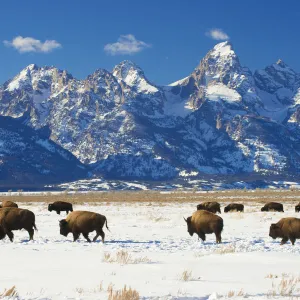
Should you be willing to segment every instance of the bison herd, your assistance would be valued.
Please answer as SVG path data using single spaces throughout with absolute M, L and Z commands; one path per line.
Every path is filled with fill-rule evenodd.
M 54 211 L 59 215 L 62 211 L 66 212 L 67 218 L 59 221 L 60 234 L 66 237 L 72 232 L 74 243 L 78 238 L 82 234 L 87 241 L 91 242 L 88 234 L 96 230 L 96 234 L 93 240 L 94 243 L 100 235 L 104 244 L 105 234 L 103 230 L 104 225 L 109 230 L 106 217 L 98 213 L 87 211 L 73 211 L 73 207 L 71 203 L 61 201 L 57 201 L 48 205 L 48 211 Z M 191 237 L 195 232 L 204 242 L 206 238 L 206 234 L 215 234 L 217 243 L 221 243 L 222 240 L 221 235 L 224 225 L 223 219 L 216 214 L 221 212 L 221 205 L 217 202 L 205 202 L 197 205 L 197 210 L 192 215 L 184 219 L 187 225 L 187 230 Z M 24 229 L 28 232 L 30 240 L 33 240 L 34 232 L 37 228 L 35 222 L 35 214 L 30 210 L 18 208 L 17 204 L 11 201 L 3 201 L 0 207 L 0 240 L 8 236 L 11 242 L 13 242 L 14 235 L 12 231 Z M 281 245 L 285 244 L 289 239 L 293 246 L 296 239 L 300 239 L 300 219 L 290 217 L 283 218 L 275 224 L 271 224 L 268 235 L 274 239 L 278 238 L 282 238 Z M 270 202 L 261 207 L 261 211 L 271 211 L 284 212 L 282 203 Z M 244 204 L 232 203 L 224 207 L 224 213 L 235 211 L 244 212 Z M 300 212 L 300 202 L 295 208 L 295 212 Z
M 56 211 L 58 215 L 63 211 L 67 213 L 72 212 L 66 217 L 68 218 L 59 221 L 60 233 L 61 235 L 66 236 L 72 232 L 74 241 L 76 241 L 79 237 L 81 233 L 89 243 L 91 241 L 88 236 L 90 232 L 96 231 L 96 235 L 93 240 L 95 242 L 100 235 L 104 243 L 105 234 L 103 231 L 103 226 L 106 225 L 106 228 L 109 230 L 106 217 L 97 213 L 86 211 L 74 211 L 71 203 L 61 201 L 57 201 L 48 205 L 48 211 Z M 13 242 L 14 235 L 12 231 L 24 229 L 28 232 L 30 240 L 33 240 L 34 232 L 37 228 L 35 224 L 35 214 L 30 210 L 18 208 L 16 203 L 9 201 L 3 201 L 0 207 L 0 240 L 8 236 L 11 242 Z
M 204 234 L 209 234 L 214 233 L 216 237 L 216 243 L 221 243 L 221 234 L 224 225 L 223 220 L 220 216 L 216 216 L 216 212 L 221 213 L 221 205 L 217 202 L 205 202 L 197 205 L 197 210 L 189 217 L 184 219 L 187 224 L 187 231 L 192 236 L 195 232 L 204 242 L 206 238 Z M 296 239 L 300 237 L 300 218 L 282 218 L 277 224 L 271 224 L 269 232 L 269 236 L 274 239 L 278 238 L 282 238 L 281 245 L 285 244 L 289 239 L 293 246 Z M 282 203 L 270 202 L 264 205 L 261 209 L 262 212 L 275 211 L 280 212 L 284 212 Z M 231 203 L 224 208 L 224 212 L 227 213 L 233 211 L 244 212 L 244 205 L 237 203 Z M 300 203 L 295 206 L 295 212 L 300 212 Z

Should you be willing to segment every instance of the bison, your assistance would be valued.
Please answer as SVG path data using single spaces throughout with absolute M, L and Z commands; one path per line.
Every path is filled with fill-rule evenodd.
M 224 209 L 225 214 L 226 213 L 231 211 L 235 211 L 244 212 L 244 205 L 242 204 L 234 203 L 230 203 L 232 204 L 228 204 Z
M 213 213 L 217 213 L 217 212 L 221 213 L 220 204 L 217 202 L 204 202 L 202 203 L 197 205 L 197 210 L 205 210 Z
M 0 208 L 11 207 L 19 208 L 18 207 L 18 205 L 17 204 L 13 202 L 8 200 L 4 200 L 3 202 L 2 200 L 2 205 L 0 205 Z
M 193 213 L 194 214 L 186 219 L 184 217 L 184 219 L 187 224 L 187 230 L 191 237 L 195 233 L 199 236 L 204 242 L 206 238 L 205 234 L 209 234 L 214 233 L 216 237 L 216 241 L 217 243 L 221 243 L 221 233 L 223 229 L 223 219 L 215 214 L 205 210 L 197 210 L 197 211 Z
M 109 230 L 106 217 L 100 214 L 92 212 L 86 211 L 75 211 L 68 214 L 67 218 L 59 221 L 60 230 L 60 234 L 66 237 L 71 231 L 73 235 L 74 243 L 79 237 L 81 233 L 89 243 L 91 241 L 88 236 L 90 232 L 96 230 L 96 235 L 93 240 L 95 242 L 100 235 L 102 238 L 102 242 L 104 243 L 105 234 L 103 231 L 103 227 L 105 223 L 108 230 Z
M 266 203 L 261 209 L 261 211 L 271 211 L 284 212 L 283 207 L 284 206 L 280 203 L 274 202 L 268 202 L 270 203 Z
M 70 213 L 68 212 L 73 212 L 73 207 L 71 203 L 60 201 L 56 201 L 53 203 L 48 205 L 48 211 L 53 212 L 51 211 L 56 211 L 57 214 L 60 214 L 61 211 L 66 211 L 66 214 Z
M 35 223 L 35 214 L 31 211 L 26 209 L 14 208 L 2 208 L 0 211 L 0 239 L 3 239 L 7 235 L 12 243 L 13 241 L 14 235 L 12 231 L 17 230 L 25 229 L 29 234 L 30 240 L 33 240 L 34 233 L 34 229 L 37 230 Z
M 269 232 L 269 236 L 273 238 L 274 239 L 279 238 L 277 237 L 282 238 L 281 243 L 281 245 L 285 244 L 289 239 L 294 246 L 295 240 L 300 238 L 300 219 L 291 217 L 288 218 L 283 218 L 278 222 L 275 224 L 271 224 Z
M 300 212 L 300 201 L 295 207 L 295 212 Z

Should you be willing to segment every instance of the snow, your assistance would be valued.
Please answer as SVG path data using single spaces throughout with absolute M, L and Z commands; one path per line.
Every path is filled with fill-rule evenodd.
M 125 83 L 131 87 L 135 87 L 138 93 L 143 93 L 147 94 L 151 93 L 155 93 L 159 91 L 158 88 L 148 82 L 144 76 L 144 74 L 140 68 L 132 62 L 128 61 L 124 61 L 114 68 L 113 74 L 115 77 L 120 79 L 124 81 Z
M 58 221 L 65 217 L 47 211 L 47 203 L 36 204 L 30 203 L 19 206 L 32 210 L 36 216 L 36 223 L 39 230 L 35 235 L 35 241 L 27 242 L 27 231 L 16 231 L 14 244 L 7 239 L 0 241 L 1 256 L 6 258 L 1 261 L 0 293 L 5 289 L 15 285 L 19 293 L 20 299 L 107 299 L 107 287 L 112 283 L 115 290 L 122 288 L 125 284 L 137 290 L 143 299 L 209 299 L 225 296 L 231 291 L 241 290 L 251 298 L 265 299 L 272 289 L 272 283 L 278 286 L 282 273 L 287 278 L 299 276 L 300 264 L 300 240 L 293 246 L 289 243 L 281 247 L 278 240 L 273 241 L 268 235 L 269 226 L 283 217 L 300 215 L 294 212 L 294 203 L 285 203 L 285 213 L 260 212 L 261 205 L 253 203 L 245 203 L 245 213 L 237 213 L 221 214 L 225 225 L 222 235 L 223 241 L 220 245 L 216 244 L 214 235 L 208 235 L 205 243 L 198 241 L 197 236 L 189 237 L 183 218 L 192 214 L 197 203 L 186 202 L 181 204 L 161 203 L 142 204 L 128 203 L 92 205 L 74 205 L 75 210 L 89 210 L 104 214 L 107 218 L 111 233 L 105 229 L 106 241 L 104 245 L 100 242 L 88 244 L 83 238 L 73 244 L 71 234 L 66 238 L 59 234 Z M 103 255 L 109 253 L 113 258 L 119 250 L 127 251 L 133 260 L 128 264 L 122 264 L 117 262 L 107 263 Z M 184 282 L 180 278 L 184 271 L 192 271 L 190 280 Z M 267 278 L 271 274 L 279 279 Z M 137 259 L 147 258 L 143 263 Z M 221 203 L 222 209 L 225 204 Z
M 167 101 L 164 102 L 164 111 L 165 115 L 170 116 L 178 116 L 183 118 L 192 113 L 194 109 L 193 108 L 190 104 L 188 99 L 184 99 L 180 96 L 181 92 L 180 92 L 176 95 L 174 94 L 170 88 L 171 87 L 164 87 L 164 91 Z
M 268 117 L 274 120 L 281 122 L 286 118 L 289 108 L 289 106 L 286 106 L 279 102 L 276 96 L 276 95 L 268 93 L 264 91 L 260 90 L 258 90 L 258 94 L 261 99 L 262 99 L 263 103 L 264 106 L 258 109 L 259 114 L 263 116 Z
M 48 140 L 44 140 L 40 139 L 35 142 L 47 150 L 53 153 L 57 150 L 55 148 Z
M 189 177 L 196 176 L 200 173 L 195 171 L 188 172 L 187 170 L 184 170 L 180 172 L 179 175 L 179 176 L 184 177 Z
M 186 77 L 182 79 L 172 83 L 167 86 L 175 86 L 183 84 L 189 77 L 188 75 L 187 77 Z
M 221 99 L 226 101 L 231 102 L 241 101 L 241 97 L 239 93 L 234 90 L 229 88 L 225 85 L 220 83 L 216 84 L 213 84 L 209 85 L 206 91 L 207 98 L 212 101 L 217 101 Z
M 235 54 L 230 43 L 227 41 L 225 42 L 223 42 L 216 45 L 214 47 L 211 54 L 213 56 L 226 56 L 233 55 Z

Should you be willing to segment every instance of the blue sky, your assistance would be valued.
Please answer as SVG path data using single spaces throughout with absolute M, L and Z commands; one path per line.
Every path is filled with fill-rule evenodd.
M 300 73 L 300 21 L 300 0 L 264 0 L 240 1 L 160 0 L 104 1 L 100 0 L 70 1 L 54 0 L 18 1 L 10 0 L 1 2 L 0 35 L 0 84 L 14 76 L 23 68 L 29 64 L 34 63 L 40 66 L 51 65 L 68 70 L 74 77 L 84 78 L 98 68 L 104 68 L 110 70 L 121 61 L 127 59 L 132 60 L 140 66 L 151 81 L 158 84 L 167 84 L 187 76 L 197 65 L 202 57 L 219 41 L 206 34 L 216 27 L 219 31 L 214 31 L 214 38 L 224 38 L 229 37 L 242 64 L 253 70 L 264 67 L 276 61 L 280 58 Z

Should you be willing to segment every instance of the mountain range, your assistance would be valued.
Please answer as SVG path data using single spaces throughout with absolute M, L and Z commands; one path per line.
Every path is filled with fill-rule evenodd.
M 230 42 L 222 42 L 209 51 L 190 75 L 167 86 L 156 85 L 148 79 L 141 68 L 132 62 L 124 60 L 110 72 L 104 69 L 99 69 L 85 79 L 79 80 L 67 72 L 53 67 L 39 67 L 33 64 L 28 66 L 12 79 L 0 86 L 0 107 L 1 123 L 12 122 L 19 124 L 18 132 L 7 131 L 6 125 L 0 126 L 1 144 L 9 142 L 12 146 L 20 139 L 31 139 L 30 148 L 18 149 L 18 156 L 22 164 L 15 162 L 11 167 L 10 174 L 20 174 L 20 168 L 32 173 L 39 172 L 43 182 L 48 180 L 46 174 L 61 174 L 56 179 L 61 182 L 76 178 L 95 176 L 108 179 L 145 180 L 155 181 L 208 176 L 274 176 L 279 175 L 298 176 L 300 168 L 300 74 L 280 60 L 264 69 L 252 72 L 241 64 Z M 6 177 L 6 164 L 10 163 L 14 152 L 9 156 L 4 155 L 1 149 L 0 177 Z M 40 132 L 48 132 L 43 143 L 37 142 Z M 18 139 L 10 140 L 10 134 L 18 134 Z M 48 161 L 43 155 L 52 155 Z M 34 163 L 40 167 L 32 169 Z M 42 147 L 45 143 L 51 147 Z

